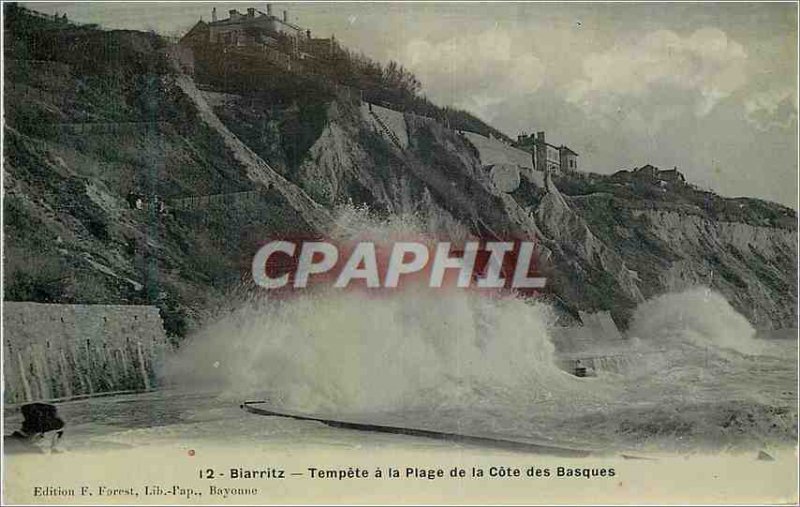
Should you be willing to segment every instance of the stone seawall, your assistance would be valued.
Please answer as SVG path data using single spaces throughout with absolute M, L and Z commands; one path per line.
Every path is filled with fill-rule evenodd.
M 128 390 L 146 390 L 154 387 L 159 363 L 170 348 L 158 309 L 152 306 L 90 305 L 67 305 L 20 302 L 3 302 L 4 396 L 5 403 L 13 404 L 37 400 L 48 400 Z

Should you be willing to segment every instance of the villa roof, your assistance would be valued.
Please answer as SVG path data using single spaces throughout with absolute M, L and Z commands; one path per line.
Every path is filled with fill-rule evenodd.
M 291 28 L 298 31 L 303 31 L 302 27 L 299 26 L 284 20 L 276 16 L 267 14 L 261 11 L 255 11 L 261 16 L 253 17 L 246 16 L 246 13 L 240 13 L 241 17 L 236 19 L 229 18 L 210 22 L 209 25 L 214 26 L 221 26 L 233 24 L 238 24 L 244 22 L 256 20 L 267 17 Z

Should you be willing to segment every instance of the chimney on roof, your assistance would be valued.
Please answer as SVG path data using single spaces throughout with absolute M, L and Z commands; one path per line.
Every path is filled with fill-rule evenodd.
M 307 29 L 306 32 L 307 38 L 310 39 L 312 38 L 311 34 L 311 30 L 309 29 Z
M 537 135 L 537 143 L 545 144 L 545 132 L 543 131 L 539 131 L 541 132 L 537 132 L 536 137 Z
M 283 10 L 283 22 L 286 23 L 288 22 L 288 12 L 287 10 Z
M 251 18 L 255 17 L 255 8 L 247 8 L 247 16 Z
M 272 7 L 273 6 L 269 3 L 266 4 L 267 14 L 270 18 L 271 17 L 273 16 Z
M 212 7 L 212 22 L 216 22 L 217 20 L 217 11 L 215 6 L 213 9 Z
M 239 14 L 237 10 L 235 9 L 230 9 L 229 12 L 229 16 L 231 20 L 233 20 L 239 17 Z

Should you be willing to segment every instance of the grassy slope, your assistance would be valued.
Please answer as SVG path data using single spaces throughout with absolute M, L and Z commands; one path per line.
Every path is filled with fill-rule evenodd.
M 171 334 L 183 335 L 192 315 L 210 300 L 219 298 L 245 274 L 256 245 L 270 234 L 307 228 L 277 193 L 265 191 L 261 199 L 235 206 L 158 213 L 156 209 L 135 210 L 127 200 L 131 191 L 152 200 L 252 190 L 253 186 L 216 136 L 197 120 L 189 104 L 171 84 L 158 37 L 138 32 L 105 31 L 61 24 L 6 10 L 6 101 L 5 298 L 12 300 L 82 303 L 158 304 Z M 94 125 L 91 132 L 75 131 L 85 122 Z

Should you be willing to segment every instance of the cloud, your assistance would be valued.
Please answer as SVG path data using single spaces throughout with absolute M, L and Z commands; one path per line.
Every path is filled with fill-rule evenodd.
M 473 34 L 453 37 L 441 42 L 431 42 L 422 38 L 414 39 L 407 43 L 401 60 L 420 78 L 426 93 L 437 101 L 473 111 L 487 118 L 493 117 L 492 108 L 504 101 L 528 94 L 541 86 L 545 75 L 545 66 L 539 58 L 523 49 L 524 45 L 509 33 L 498 29 L 491 29 L 477 35 Z
M 567 91 L 567 99 L 589 111 L 611 112 L 637 104 L 663 105 L 667 98 L 670 105 L 689 105 L 698 117 L 707 115 L 717 103 L 741 89 L 747 82 L 747 55 L 742 45 L 728 38 L 724 31 L 714 28 L 702 28 L 685 37 L 669 30 L 654 31 L 637 40 L 617 45 L 605 52 L 589 54 L 583 61 L 583 76 L 570 84 Z
M 798 102 L 796 92 L 791 87 L 783 87 L 757 93 L 745 100 L 744 105 L 746 118 L 760 130 L 764 131 L 774 128 L 792 128 L 797 122 Z

